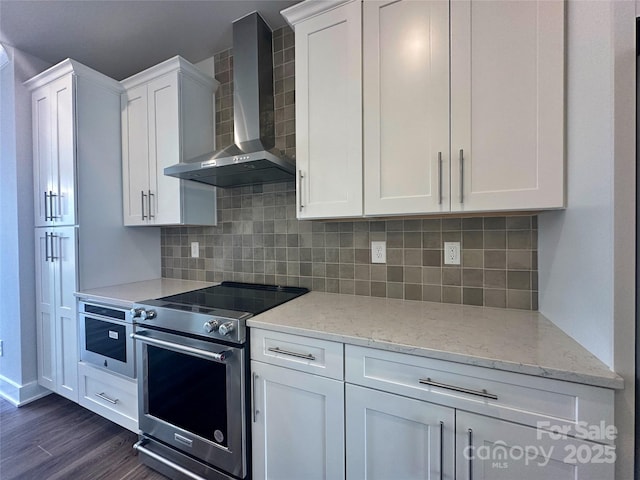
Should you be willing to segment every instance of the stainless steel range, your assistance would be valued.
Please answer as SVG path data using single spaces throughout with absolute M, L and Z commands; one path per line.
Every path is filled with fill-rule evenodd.
M 145 464 L 174 479 L 244 479 L 250 477 L 248 413 L 249 393 L 247 384 L 249 361 L 246 320 L 252 316 L 307 293 L 308 289 L 230 282 L 216 286 L 138 303 L 131 311 L 135 331 L 131 336 L 136 340 L 140 441 L 134 446 Z

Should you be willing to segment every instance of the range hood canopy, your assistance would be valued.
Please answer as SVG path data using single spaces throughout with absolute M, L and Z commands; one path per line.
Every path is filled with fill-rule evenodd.
M 165 168 L 163 172 L 167 175 L 222 187 L 229 187 L 285 181 L 293 179 L 295 174 L 295 164 L 292 160 L 284 156 L 275 147 L 275 126 L 273 81 L 272 32 L 257 11 L 233 22 L 234 139 L 235 144 L 219 151 L 208 154 Z

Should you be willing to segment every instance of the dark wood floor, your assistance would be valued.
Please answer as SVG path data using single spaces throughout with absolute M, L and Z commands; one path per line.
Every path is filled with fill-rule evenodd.
M 164 476 L 139 463 L 132 446 L 138 440 L 135 434 L 58 395 L 53 394 L 21 407 L 17 408 L 0 398 L 0 480 L 166 480 Z

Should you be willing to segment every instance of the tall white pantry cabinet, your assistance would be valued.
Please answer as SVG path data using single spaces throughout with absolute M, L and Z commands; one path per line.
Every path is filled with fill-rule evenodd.
M 122 211 L 120 118 L 120 96 L 122 89 L 119 83 L 69 58 L 24 83 L 32 92 L 33 163 L 34 179 L 37 349 L 38 381 L 41 385 L 73 401 L 78 401 L 78 333 L 75 292 L 79 290 L 160 277 L 160 229 L 128 229 L 123 226 Z

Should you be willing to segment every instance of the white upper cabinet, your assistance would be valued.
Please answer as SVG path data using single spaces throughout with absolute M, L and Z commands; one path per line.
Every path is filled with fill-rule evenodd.
M 57 226 L 72 225 L 76 223 L 75 178 L 75 93 L 75 76 L 67 74 L 47 84 L 40 86 L 32 92 L 32 118 L 34 153 L 34 190 L 35 226 Z
M 164 168 L 210 152 L 214 150 L 214 123 L 213 98 L 218 82 L 202 73 L 180 57 L 175 57 L 121 82 L 126 90 L 122 97 L 123 194 L 124 225 L 216 225 L 216 190 L 213 186 L 187 181 L 164 175 Z
M 564 207 L 564 2 L 560 0 L 537 0 L 519 2 L 457 0 L 452 1 L 373 0 L 306 2 L 290 7 L 282 13 L 296 31 L 296 130 L 298 173 L 298 218 L 318 218 L 399 215 L 451 212 L 480 212 L 560 208 Z M 355 34 L 362 24 L 362 36 Z
M 362 215 L 362 30 L 360 2 L 352 1 L 322 14 L 300 22 L 295 26 L 296 126 L 297 200 L 298 218 L 354 217 Z
M 364 211 L 366 215 L 406 214 L 449 211 L 449 203 L 449 5 L 447 1 L 368 1 L 363 4 L 363 28 L 364 48 L 363 52 L 364 134 Z
M 451 3 L 451 211 L 525 210 L 564 207 L 564 2 L 545 0 L 518 2 L 456 0 Z

